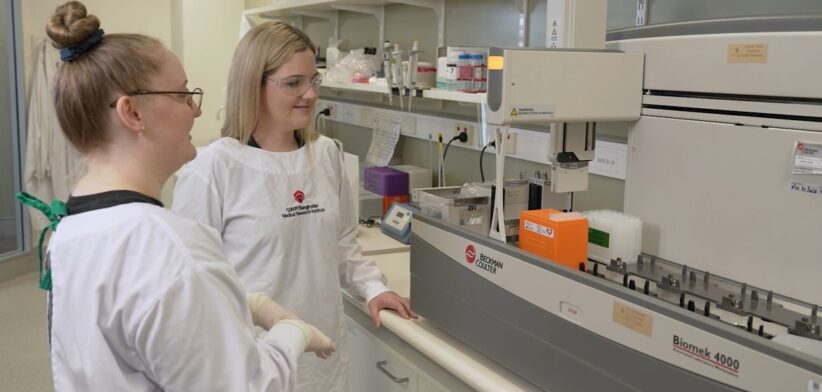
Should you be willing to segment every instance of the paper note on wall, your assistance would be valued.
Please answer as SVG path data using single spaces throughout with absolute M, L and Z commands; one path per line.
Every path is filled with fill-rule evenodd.
M 395 147 L 400 135 L 401 129 L 401 122 L 393 121 L 382 119 L 375 119 L 371 144 L 366 156 L 366 163 L 376 166 L 387 166 L 393 156 Z

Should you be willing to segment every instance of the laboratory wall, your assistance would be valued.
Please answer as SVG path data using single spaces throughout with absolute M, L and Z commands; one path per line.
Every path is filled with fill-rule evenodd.
M 217 136 L 223 120 L 218 119 L 219 108 L 224 105 L 226 79 L 231 56 L 239 36 L 239 23 L 244 4 L 243 0 L 148 0 L 139 2 L 122 0 L 83 0 L 86 7 L 101 19 L 103 29 L 108 33 L 141 33 L 158 38 L 178 55 L 187 71 L 190 88 L 199 87 L 205 91 L 202 116 L 196 121 L 192 133 L 192 139 L 196 146 L 204 145 Z M 45 37 L 44 26 L 56 7 L 63 4 L 64 0 L 22 1 L 23 34 L 26 78 L 28 87 L 33 64 L 32 51 L 37 42 Z
M 171 45 L 171 5 L 169 0 L 147 0 L 137 1 L 115 0 L 83 0 L 82 2 L 90 12 L 102 20 L 101 27 L 108 33 L 140 33 L 152 36 L 157 38 L 167 45 Z M 34 60 L 32 56 L 33 49 L 40 40 L 46 38 L 45 25 L 57 6 L 64 4 L 66 0 L 38 0 L 32 1 L 27 0 L 21 1 L 24 59 L 25 63 L 26 85 L 28 87 Z
M 203 146 L 219 136 L 224 117 L 222 109 L 225 103 L 227 77 L 233 52 L 239 39 L 239 24 L 244 5 L 243 0 L 173 0 L 173 43 L 175 51 L 181 59 L 188 76 L 190 90 L 198 86 L 203 89 L 202 115 L 195 121 L 192 131 L 192 142 L 197 146 Z

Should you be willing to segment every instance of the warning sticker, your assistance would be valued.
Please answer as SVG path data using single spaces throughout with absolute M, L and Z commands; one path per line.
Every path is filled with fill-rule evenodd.
M 553 117 L 555 112 L 555 105 L 518 105 L 520 106 L 515 106 L 511 112 L 511 116 L 540 116 Z
M 768 44 L 732 44 L 728 45 L 727 54 L 727 59 L 728 63 L 767 63 L 768 57 Z
M 615 301 L 613 304 L 612 318 L 614 322 L 643 335 L 650 337 L 652 336 L 653 326 L 653 316 L 650 314 L 621 303 Z

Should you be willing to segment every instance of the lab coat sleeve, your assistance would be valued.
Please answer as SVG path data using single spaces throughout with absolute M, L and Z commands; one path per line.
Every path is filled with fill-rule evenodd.
M 227 265 L 208 265 L 196 264 L 183 271 L 146 313 L 136 329 L 135 342 L 136 350 L 145 365 L 147 375 L 165 391 L 288 391 L 294 389 L 298 355 L 304 351 L 305 339 L 299 330 L 286 325 L 274 328 L 260 338 L 255 338 L 245 302 L 245 296 Z
M 378 295 L 388 291 L 384 277 L 373 260 L 367 259 L 362 255 L 360 246 L 357 240 L 358 226 L 357 220 L 354 214 L 354 206 L 355 200 L 345 172 L 341 154 L 339 154 L 339 163 L 338 168 L 340 209 L 339 226 L 340 230 L 338 243 L 341 262 L 340 266 L 341 284 L 343 288 L 353 288 L 357 294 L 369 302 Z
M 178 177 L 174 188 L 172 210 L 178 214 L 214 228 L 221 234 L 223 230 L 222 209 L 222 199 L 213 181 L 200 172 L 186 167 Z

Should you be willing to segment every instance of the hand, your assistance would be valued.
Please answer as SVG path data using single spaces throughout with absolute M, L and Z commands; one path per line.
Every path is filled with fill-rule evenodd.
M 324 359 L 326 359 L 332 355 L 336 350 L 335 345 L 329 337 L 324 334 L 311 324 L 306 324 L 309 330 L 310 340 L 306 348 L 306 352 L 314 352 L 317 357 Z
M 268 331 L 277 321 L 287 319 L 300 319 L 294 313 L 283 307 L 261 292 L 247 293 L 247 301 L 249 309 L 251 312 L 254 325 L 258 326 Z
M 279 322 L 286 323 L 296 326 L 302 330 L 306 343 L 304 352 L 314 352 L 316 356 L 325 359 L 331 356 L 336 351 L 336 347 L 330 338 L 324 334 L 312 325 L 308 324 L 301 320 L 295 319 L 286 319 Z
M 419 317 L 410 309 L 410 299 L 398 296 L 395 292 L 387 291 L 373 298 L 368 304 L 369 312 L 377 328 L 381 327 L 381 321 L 379 317 L 379 311 L 383 309 L 391 309 L 397 311 L 402 318 L 406 319 L 413 318 L 415 319 Z

